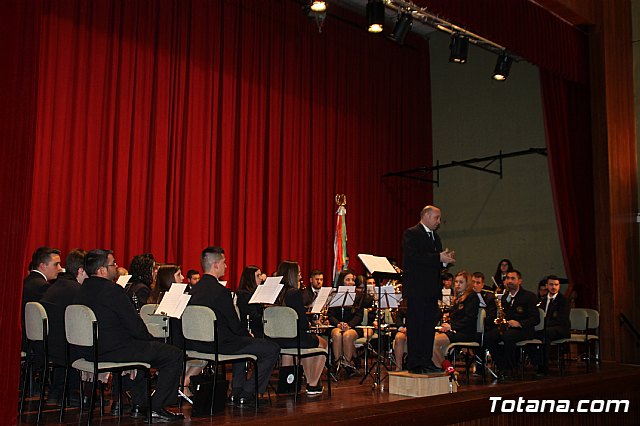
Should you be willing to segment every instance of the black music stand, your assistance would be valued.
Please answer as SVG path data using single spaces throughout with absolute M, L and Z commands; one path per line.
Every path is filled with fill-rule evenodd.
M 402 275 L 395 270 L 386 257 L 382 257 L 363 254 L 359 254 L 358 257 L 373 277 L 375 281 L 377 289 L 379 304 L 381 299 L 381 285 L 383 280 L 400 280 Z M 373 386 L 374 389 L 380 389 L 381 379 L 381 364 L 383 364 L 381 344 L 382 346 L 381 333 L 381 321 L 378 317 L 377 332 L 378 336 L 377 347 L 377 360 L 372 366 L 369 372 L 362 378 L 361 384 L 375 366 L 376 371 Z M 376 315 L 377 317 L 379 312 L 379 306 Z

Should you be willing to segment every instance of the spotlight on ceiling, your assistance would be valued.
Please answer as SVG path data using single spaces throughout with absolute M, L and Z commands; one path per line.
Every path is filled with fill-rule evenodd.
M 453 62 L 462 64 L 467 61 L 468 50 L 469 46 L 469 39 L 463 34 L 458 33 L 454 33 L 451 37 L 450 48 L 450 53 L 449 62 Z
M 366 7 L 366 12 L 368 27 L 368 31 L 372 33 L 379 33 L 383 31 L 384 20 L 385 16 L 385 8 L 384 3 L 380 0 L 368 0 Z
M 392 33 L 389 37 L 394 41 L 401 45 L 403 44 L 406 37 L 412 26 L 413 18 L 410 12 L 402 12 L 398 14 L 396 23 Z
M 493 79 L 499 81 L 503 81 L 507 79 L 509 75 L 512 63 L 512 59 L 505 51 L 498 56 L 493 75 Z
M 311 0 L 310 9 L 314 12 L 325 12 L 327 8 L 326 2 L 321 0 Z

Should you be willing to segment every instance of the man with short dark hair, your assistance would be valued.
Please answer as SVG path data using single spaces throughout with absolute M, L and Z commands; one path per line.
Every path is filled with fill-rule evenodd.
M 211 308 L 216 316 L 218 347 L 221 354 L 252 354 L 257 356 L 258 378 L 258 392 L 264 393 L 280 351 L 279 345 L 275 342 L 263 339 L 254 339 L 240 321 L 234 307 L 231 292 L 218 281 L 225 274 L 227 266 L 223 248 L 212 246 L 204 249 L 201 255 L 201 263 L 204 274 L 198 284 L 192 289 L 189 305 L 205 306 Z M 244 361 L 233 363 L 232 393 L 231 398 L 232 402 L 239 405 L 245 405 L 252 404 L 255 400 L 253 377 L 250 382 L 246 380 Z M 212 344 L 200 342 L 189 342 L 188 348 L 210 353 L 215 350 Z
M 84 259 L 86 251 L 79 249 L 74 249 L 67 254 L 65 261 L 65 272 L 59 275 L 55 282 L 50 286 L 40 301 L 47 313 L 49 329 L 48 341 L 49 357 L 58 367 L 54 368 L 51 388 L 48 397 L 49 403 L 55 404 L 62 391 L 64 383 L 66 344 L 64 314 L 67 306 L 71 305 L 83 281 L 88 277 L 84 270 Z M 79 385 L 78 374 L 71 374 L 69 388 L 76 391 Z M 74 399 L 78 399 L 78 395 L 73 395 Z
M 534 327 L 540 322 L 540 316 L 536 306 L 537 298 L 535 294 L 522 288 L 522 274 L 516 270 L 509 270 L 504 281 L 506 290 L 501 299 L 501 303 L 507 321 L 505 330 L 498 327 L 485 333 L 485 343 L 501 373 L 500 381 L 508 380 L 515 365 L 516 343 L 522 340 L 534 338 Z M 502 341 L 503 345 L 498 344 Z
M 164 406 L 175 403 L 183 357 L 182 351 L 170 345 L 155 341 L 130 301 L 123 288 L 114 282 L 117 275 L 117 265 L 112 252 L 104 250 L 92 250 L 85 255 L 84 269 L 89 276 L 78 291 L 73 303 L 85 305 L 92 309 L 97 318 L 99 330 L 98 339 L 99 354 L 102 361 L 122 362 L 135 361 L 145 362 L 158 369 L 158 379 L 156 389 L 152 399 L 152 418 L 157 421 L 168 421 L 184 419 L 182 415 L 174 414 L 166 410 Z M 143 407 L 147 402 L 146 388 L 142 372 L 138 372 L 132 388 L 133 416 L 143 416 L 146 411 Z M 84 352 L 83 357 L 92 360 L 92 354 Z
M 190 289 L 197 284 L 201 277 L 200 272 L 194 269 L 190 269 L 187 273 L 187 277 L 186 275 L 188 287 Z
M 32 255 L 32 259 L 29 265 L 30 272 L 24 280 L 23 285 L 21 317 L 22 329 L 22 350 L 26 351 L 27 347 L 26 342 L 26 336 L 24 320 L 25 305 L 29 302 L 39 302 L 44 294 L 50 286 L 49 282 L 55 280 L 60 272 L 62 271 L 60 255 L 60 250 L 44 246 L 36 249 Z
M 310 281 L 308 285 L 303 292 L 303 303 L 305 308 L 309 309 L 313 304 L 320 290 L 323 286 L 323 272 L 317 269 L 315 269 L 310 272 Z

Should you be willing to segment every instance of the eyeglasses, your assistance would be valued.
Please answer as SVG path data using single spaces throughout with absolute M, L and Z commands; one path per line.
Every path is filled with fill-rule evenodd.
M 110 266 L 117 267 L 117 263 L 114 262 L 113 264 L 109 264 L 105 265 L 105 268 L 112 267 Z

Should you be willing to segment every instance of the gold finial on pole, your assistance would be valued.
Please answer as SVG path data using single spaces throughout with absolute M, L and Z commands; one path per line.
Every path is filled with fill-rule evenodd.
M 336 205 L 339 206 L 346 206 L 346 195 L 344 194 L 336 194 L 335 199 Z

